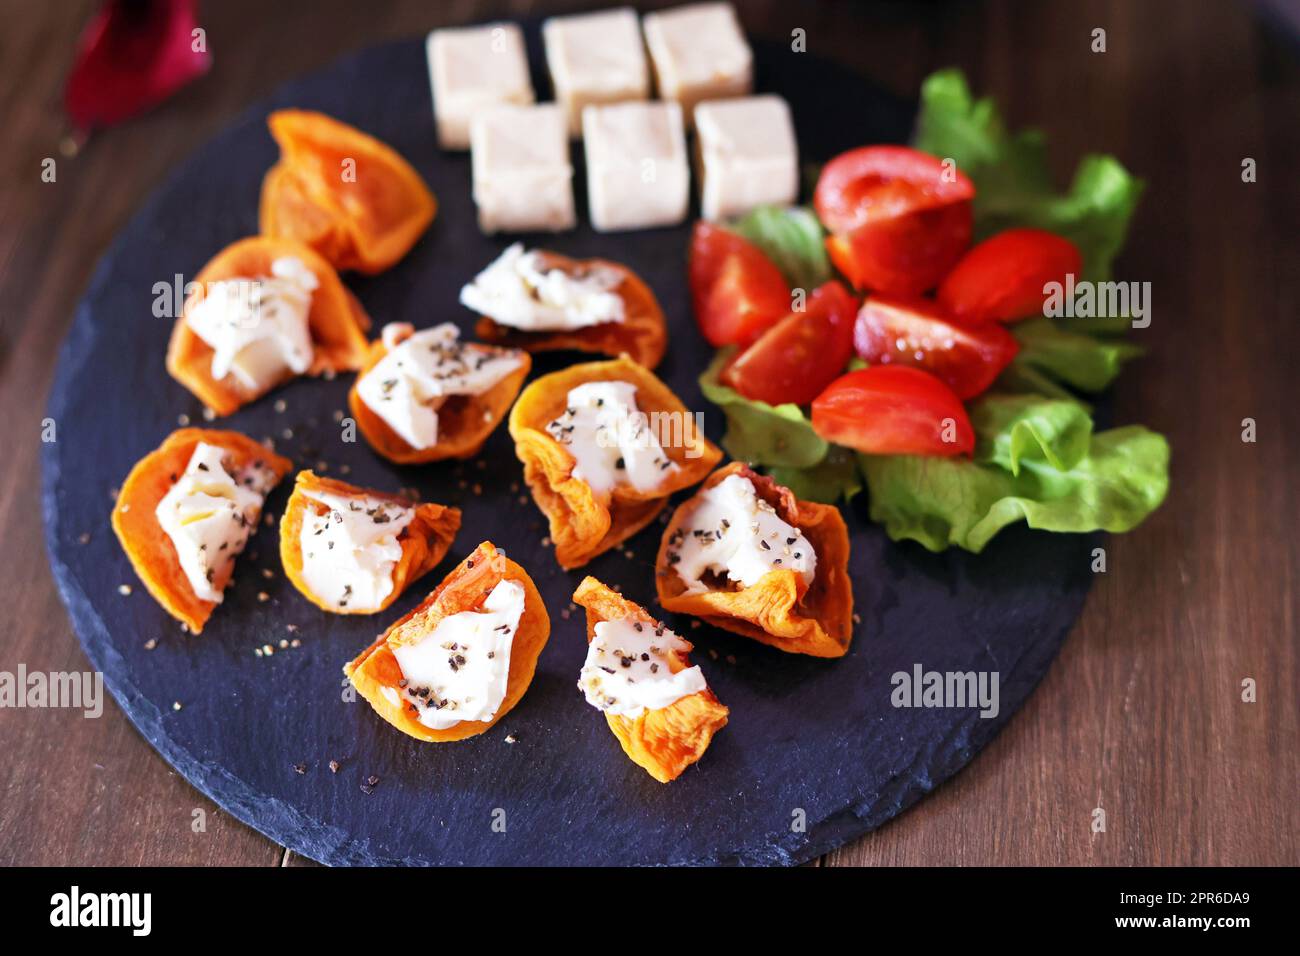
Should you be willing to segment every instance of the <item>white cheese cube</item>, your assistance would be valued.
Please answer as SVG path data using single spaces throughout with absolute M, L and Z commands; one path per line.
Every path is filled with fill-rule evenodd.
M 695 104 L 703 100 L 745 95 L 751 92 L 753 71 L 752 53 L 745 39 L 733 6 L 728 3 L 697 3 L 645 15 L 643 21 L 646 43 L 651 54 L 660 97 L 681 103 L 688 125 L 692 124 Z
M 583 113 L 586 164 L 590 213 L 593 227 L 599 231 L 615 231 L 676 224 L 685 219 L 689 201 L 689 171 L 681 109 L 675 102 L 635 102 L 604 106 L 587 106 Z
M 543 37 L 547 62 L 556 97 L 566 111 L 570 135 L 576 137 L 581 134 L 581 112 L 586 105 L 647 99 L 649 92 L 649 73 L 637 14 L 630 7 L 590 14 L 550 18 L 543 23 Z
M 530 106 L 501 106 L 480 114 L 471 124 L 473 195 L 477 208 L 480 228 L 485 232 L 562 231 L 576 225 L 567 129 L 562 109 L 553 103 Z
M 426 47 L 438 141 L 443 148 L 461 150 L 469 148 L 471 121 L 483 110 L 502 104 L 530 105 L 535 99 L 530 78 L 522 33 L 516 24 L 498 23 L 479 27 L 434 30 L 427 36 Z
M 712 220 L 735 217 L 761 205 L 791 205 L 796 199 L 799 179 L 796 141 L 788 103 L 778 95 L 759 96 L 700 102 L 696 108 L 696 130 L 699 144 L 701 212 L 704 218 Z

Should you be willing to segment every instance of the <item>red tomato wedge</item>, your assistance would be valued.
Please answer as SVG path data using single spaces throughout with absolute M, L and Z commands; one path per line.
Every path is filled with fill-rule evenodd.
M 900 365 L 922 369 L 931 373 L 950 387 L 959 399 L 966 400 L 986 390 L 1019 351 L 1019 344 L 1007 330 L 996 324 L 977 327 L 965 327 L 952 322 L 941 307 L 932 301 L 873 295 L 866 300 L 857 316 L 854 328 L 854 344 L 857 354 L 873 366 Z
M 839 281 L 831 280 L 812 292 L 803 311 L 790 314 L 763 333 L 755 342 L 729 362 L 720 375 L 721 381 L 746 397 L 775 405 L 788 402 L 800 405 L 809 405 L 842 371 L 853 353 L 853 330 L 857 301 Z
M 947 167 L 940 159 L 908 147 L 895 145 L 877 145 L 858 148 L 841 154 L 825 165 L 815 189 L 814 206 L 823 223 L 832 233 L 849 233 L 866 224 L 972 199 L 976 193 L 972 182 L 955 167 Z
M 938 208 L 923 210 L 860 226 L 851 233 L 834 235 L 826 239 L 826 247 L 834 265 L 858 288 L 898 295 L 917 295 L 935 287 L 960 260 L 970 243 L 972 232 L 972 212 L 970 203 L 965 201 Z
M 974 433 L 964 407 L 949 387 L 932 375 L 918 369 L 899 366 L 876 366 L 851 372 L 834 381 L 812 404 L 812 426 L 817 433 L 829 441 L 870 454 L 904 454 L 938 456 L 953 456 L 973 453 L 975 441 Z
M 814 192 L 814 205 L 822 222 L 833 235 L 825 241 L 833 263 L 856 287 L 895 294 L 916 294 L 935 287 L 970 243 L 974 186 L 964 174 L 935 157 L 906 147 L 884 145 L 863 147 L 841 154 L 825 166 Z
M 700 220 L 695 224 L 690 247 L 688 272 L 696 320 L 705 338 L 715 347 L 733 344 L 748 345 L 768 328 L 790 313 L 791 290 L 775 264 L 755 245 L 721 227 Z
M 939 287 L 936 297 L 956 321 L 969 325 L 998 321 L 1015 321 L 1042 313 L 1045 297 L 1044 286 L 1050 282 L 1064 283 L 1068 274 L 1079 277 L 1082 270 L 1082 259 L 1078 248 L 1068 240 L 1047 231 L 1029 228 L 1018 228 L 1002 232 L 978 244 L 963 256 Z

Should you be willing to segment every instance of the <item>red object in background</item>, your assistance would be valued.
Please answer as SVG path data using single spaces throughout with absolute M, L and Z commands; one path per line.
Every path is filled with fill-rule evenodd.
M 813 402 L 811 419 L 814 430 L 825 439 L 867 454 L 949 456 L 973 453 L 975 442 L 973 430 L 963 405 L 949 387 L 928 372 L 901 366 L 876 366 L 847 373 L 836 380 Z
M 156 105 L 209 68 L 210 60 L 205 38 L 196 36 L 196 0 L 108 0 L 97 12 L 79 38 L 75 61 L 65 89 L 65 109 L 72 124 L 80 132 L 116 124 Z
M 994 235 L 966 253 L 938 287 L 937 298 L 957 322 L 967 325 L 1015 321 L 1042 314 L 1046 294 L 1043 287 L 1050 282 L 1065 284 L 1067 273 L 1079 277 L 1082 270 L 1082 259 L 1078 248 L 1069 240 L 1041 229 L 1017 228 Z
M 970 243 L 972 227 L 971 199 L 976 195 L 973 183 L 960 171 L 929 155 L 903 146 L 869 146 L 845 152 L 826 165 L 815 188 L 814 205 L 823 224 L 832 234 L 825 242 L 833 263 L 857 288 L 904 295 L 918 294 L 936 286 Z
M 791 312 L 791 290 L 777 267 L 758 247 L 732 232 L 706 221 L 700 221 L 694 226 L 689 252 L 688 272 L 696 320 L 706 340 L 715 347 L 738 344 L 744 347 L 756 340 L 765 330 Z
M 857 301 L 839 281 L 831 280 L 811 292 L 804 311 L 792 313 L 769 328 L 751 345 L 735 357 L 723 370 L 720 380 L 746 397 L 776 405 L 788 402 L 806 406 L 842 372 L 852 354 L 852 337 Z
M 862 306 L 854 325 L 854 345 L 859 356 L 872 365 L 905 365 L 930 372 L 947 384 L 961 400 L 966 400 L 986 390 L 1019 351 L 1019 344 L 1007 330 L 995 324 L 969 328 L 955 323 L 939 305 L 933 301 L 872 295 Z

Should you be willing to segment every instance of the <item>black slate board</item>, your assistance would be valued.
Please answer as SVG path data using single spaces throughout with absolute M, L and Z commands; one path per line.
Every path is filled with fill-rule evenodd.
M 170 319 L 153 317 L 154 284 L 192 275 L 225 244 L 255 231 L 258 185 L 277 152 L 262 122 L 270 109 L 288 106 L 322 109 L 391 143 L 425 175 L 441 202 L 437 221 L 407 259 L 384 276 L 347 279 L 378 324 L 402 319 L 424 327 L 450 318 L 469 331 L 473 317 L 456 303 L 457 289 L 509 241 L 483 238 L 474 225 L 467 157 L 437 152 L 421 40 L 368 49 L 281 90 L 194 154 L 150 200 L 100 262 L 64 347 L 48 408 L 59 436 L 44 452 L 43 500 L 50 560 L 63 598 L 90 660 L 142 734 L 192 783 L 240 819 L 299 853 L 330 864 L 611 864 L 798 864 L 887 821 L 961 768 L 1006 722 L 1040 680 L 1081 607 L 1089 582 L 1086 537 L 1007 530 L 980 557 L 894 544 L 865 520 L 865 495 L 849 510 L 858 630 L 850 655 L 834 663 L 786 655 L 681 618 L 669 622 L 697 645 L 696 656 L 732 718 L 699 765 L 666 787 L 632 764 L 574 686 L 585 651 L 581 616 L 560 617 L 575 585 L 588 571 L 652 608 L 657 524 L 632 541 L 633 558 L 612 552 L 579 572 L 563 573 L 542 543 L 545 528 L 533 504 L 518 501 L 520 469 L 503 426 L 477 462 L 404 469 L 386 464 L 361 443 L 343 444 L 332 414 L 343 407 L 348 380 L 297 382 L 221 423 L 257 438 L 269 435 L 301 467 L 350 464 L 352 482 L 384 488 L 417 487 L 424 498 L 462 507 L 465 525 L 446 562 L 384 614 L 362 619 L 326 615 L 309 606 L 278 571 L 276 528 L 262 528 L 237 567 L 236 582 L 201 637 L 185 636 L 140 587 L 109 529 L 110 490 L 187 415 L 201 425 L 200 406 L 162 370 Z M 517 708 L 488 733 L 456 745 L 421 745 L 379 720 L 364 702 L 344 702 L 341 666 L 483 539 L 493 540 L 531 571 L 551 609 L 554 628 L 531 689 Z M 843 69 L 782 47 L 758 48 L 758 86 L 791 100 L 805 161 L 819 161 L 862 142 L 903 140 L 912 110 Z M 683 268 L 688 227 L 602 237 L 585 226 L 545 243 L 577 257 L 598 254 L 631 264 L 659 295 L 671 325 L 670 352 L 659 372 L 720 438 L 721 416 L 701 398 L 695 379 L 709 355 L 690 318 Z M 889 675 L 917 663 L 934 670 L 991 670 L 1000 673 L 1000 715 L 982 720 L 973 709 L 894 709 Z M 259 658 L 253 649 L 297 637 L 302 646 Z M 281 513 L 291 481 L 269 498 L 267 512 Z M 541 61 L 535 28 L 529 30 L 534 69 Z M 572 357 L 550 356 L 537 369 L 552 370 Z

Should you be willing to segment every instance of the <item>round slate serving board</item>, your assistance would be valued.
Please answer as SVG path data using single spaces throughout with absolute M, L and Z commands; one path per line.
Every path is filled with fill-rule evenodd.
M 333 413 L 343 408 L 350 379 L 298 381 L 218 424 L 274 441 L 300 468 L 328 462 L 330 474 L 377 488 L 417 487 L 423 498 L 463 508 L 465 524 L 447 560 L 386 612 L 369 618 L 329 616 L 308 604 L 279 572 L 277 529 L 263 526 L 236 567 L 236 582 L 200 637 L 186 636 L 140 586 L 108 527 L 112 493 L 136 460 L 159 444 L 183 414 L 203 425 L 199 403 L 164 373 L 163 358 L 172 320 L 154 317 L 155 284 L 191 277 L 225 244 L 255 232 L 260 179 L 277 155 L 263 122 L 270 109 L 292 106 L 322 110 L 388 141 L 414 164 L 436 193 L 441 207 L 430 231 L 399 266 L 375 278 L 345 277 L 377 324 L 406 320 L 420 327 L 451 319 L 469 333 L 474 317 L 457 304 L 457 291 L 510 240 L 481 236 L 474 222 L 468 157 L 436 149 L 422 41 L 410 40 L 367 50 L 286 87 L 197 151 L 149 201 L 100 262 L 64 347 L 49 405 L 59 436 L 44 452 L 43 504 L 52 569 L 85 651 L 139 731 L 192 783 L 235 816 L 297 852 L 330 864 L 788 864 L 806 861 L 890 819 L 961 768 L 1000 729 L 1040 680 L 1081 607 L 1089 581 L 1086 537 L 1007 530 L 980 556 L 894 544 L 865 519 L 865 494 L 849 509 L 856 608 L 861 617 L 851 652 L 836 662 L 797 657 L 670 615 L 667 622 L 696 644 L 695 659 L 732 716 L 701 762 L 670 785 L 660 785 L 626 758 L 604 722 L 574 687 L 585 652 L 583 618 L 561 616 L 578 581 L 589 572 L 654 610 L 653 560 L 662 524 L 572 574 L 557 568 L 536 506 L 520 499 L 521 468 L 502 426 L 477 461 L 400 469 L 381 460 L 363 442 L 345 443 Z M 487 538 L 531 571 L 551 610 L 553 629 L 530 691 L 489 733 L 453 745 L 420 744 L 381 721 L 364 701 L 346 701 L 341 665 L 423 597 L 454 564 Z M 805 161 L 821 161 L 861 142 L 905 140 L 912 110 L 842 68 L 781 47 L 758 47 L 757 87 L 789 98 Z M 719 438 L 722 416 L 701 398 L 695 379 L 710 356 L 691 319 L 683 267 L 689 227 L 600 236 L 584 224 L 574 233 L 532 240 L 577 257 L 599 255 L 630 264 L 658 294 L 670 322 L 670 349 L 659 373 Z M 937 671 L 997 671 L 1000 712 L 986 720 L 974 709 L 893 708 L 890 676 L 918 665 Z M 280 515 L 292 483 L 288 479 L 267 501 L 267 513 Z M 559 368 L 576 356 L 541 356 L 536 373 Z M 297 638 L 301 645 L 258 657 L 254 649 Z M 580 221 L 586 222 L 581 156 L 576 150 Z M 542 60 L 535 26 L 528 38 L 535 72 Z

